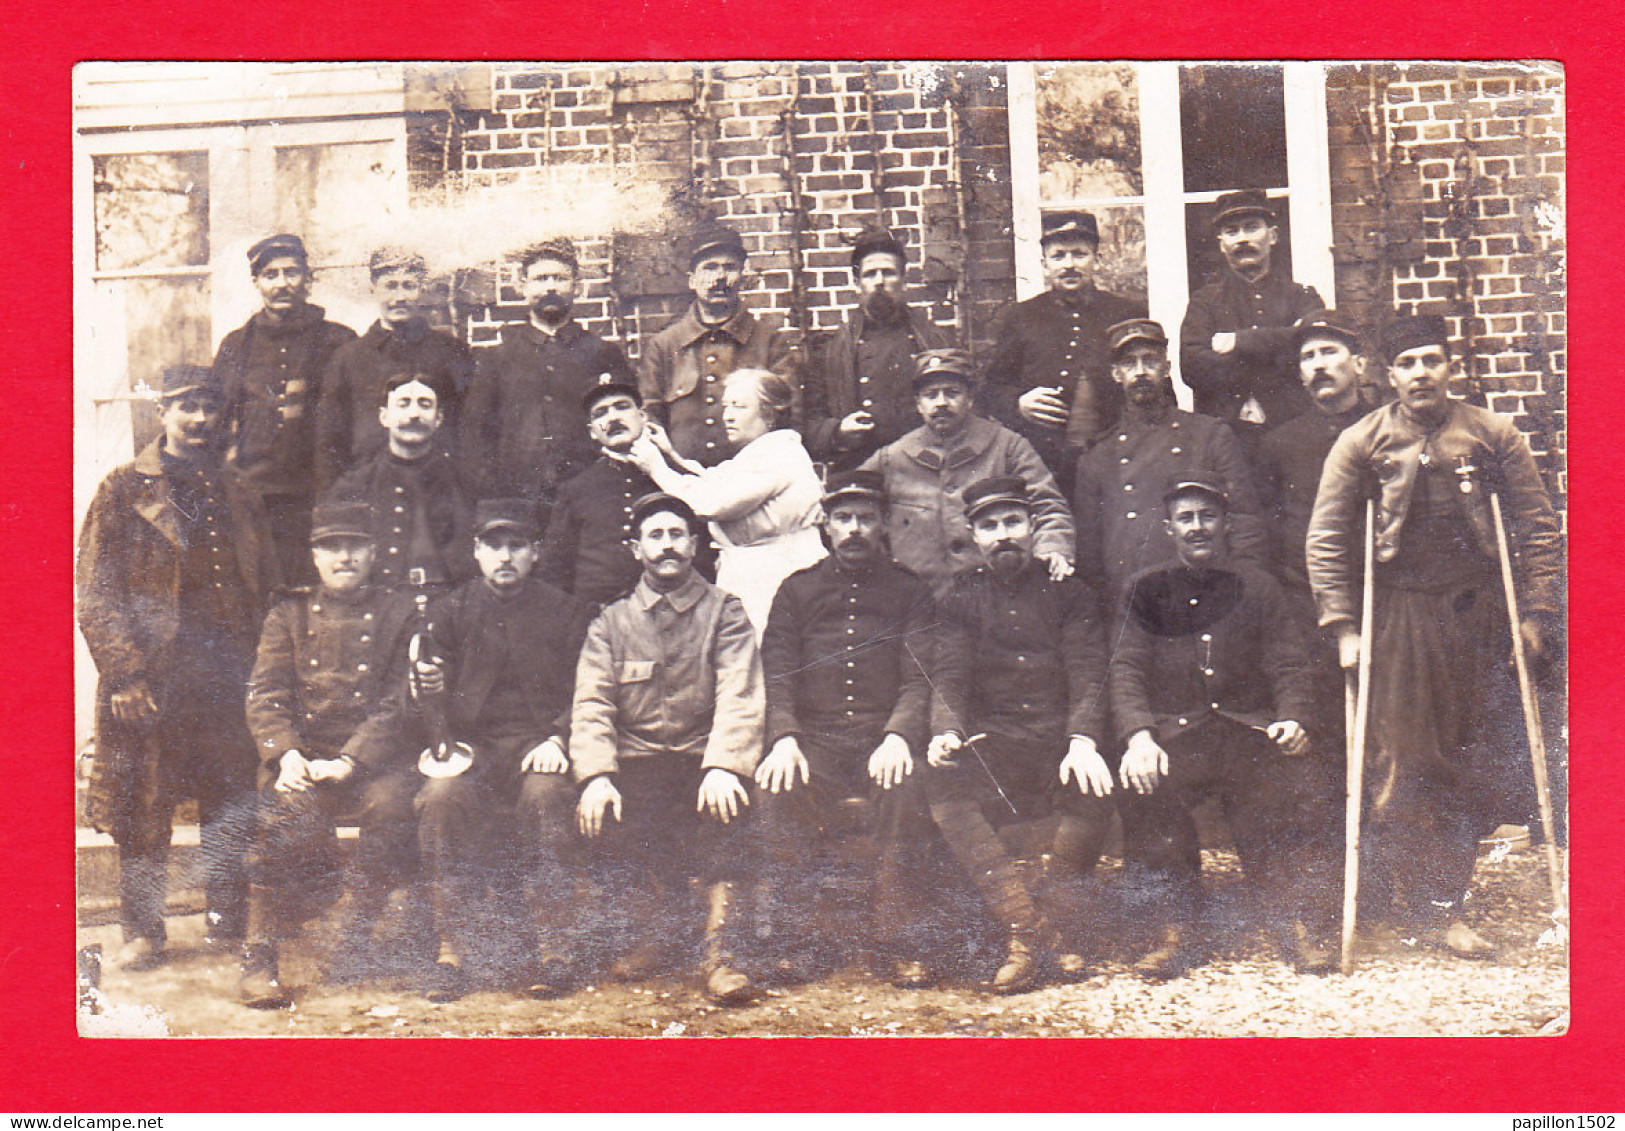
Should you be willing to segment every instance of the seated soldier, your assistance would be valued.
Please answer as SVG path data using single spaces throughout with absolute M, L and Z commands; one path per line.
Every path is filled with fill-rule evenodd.
M 633 506 L 634 548 L 644 574 L 631 594 L 607 606 L 592 624 L 578 668 L 571 728 L 573 773 L 583 785 L 576 813 L 582 835 L 599 842 L 594 861 L 606 901 L 598 913 L 606 921 L 621 911 L 620 900 L 647 920 L 636 952 L 615 973 L 629 977 L 650 971 L 668 954 L 683 919 L 648 920 L 650 910 L 672 908 L 693 875 L 706 887 L 705 963 L 707 994 L 722 1005 L 742 1002 L 752 994 L 749 977 L 735 967 L 731 942 L 738 923 L 731 911 L 744 843 L 741 819 L 750 801 L 747 785 L 761 755 L 764 709 L 761 665 L 753 627 L 739 599 L 701 578 L 692 564 L 704 526 L 688 505 L 670 495 L 652 494 Z
M 1125 625 L 1110 664 L 1111 703 L 1119 735 L 1127 743 L 1120 769 L 1126 874 L 1140 899 L 1157 914 L 1158 942 L 1135 966 L 1151 981 L 1176 976 L 1194 962 L 1191 936 L 1201 904 L 1200 849 L 1191 812 L 1206 796 L 1220 797 L 1246 877 L 1256 890 L 1284 951 L 1301 972 L 1326 973 L 1334 966 L 1329 943 L 1336 922 L 1336 790 L 1325 756 L 1312 748 L 1299 719 L 1310 717 L 1313 706 L 1299 624 L 1271 575 L 1228 554 L 1228 495 L 1219 476 L 1199 471 L 1176 476 L 1165 497 L 1166 527 L 1176 549 L 1177 562 L 1141 572 L 1129 584 Z
M 423 780 L 415 800 L 420 849 L 432 897 L 439 956 L 429 993 L 431 1000 L 452 1001 L 472 988 L 469 956 L 478 942 L 493 941 L 483 927 L 486 890 L 495 890 L 501 911 L 522 901 L 531 919 L 519 961 L 533 996 L 551 996 L 569 987 L 574 973 L 570 950 L 575 877 L 571 862 L 570 810 L 575 796 L 568 777 L 569 709 L 576 663 L 589 616 L 587 606 L 532 574 L 539 552 L 535 505 L 525 500 L 484 500 L 476 506 L 474 555 L 482 572 L 434 604 L 412 663 L 406 692 L 397 689 L 386 709 L 370 719 L 355 747 L 356 757 L 370 772 L 417 758 Z
M 761 650 L 766 688 L 769 752 L 755 772 L 767 874 L 763 887 L 761 915 L 783 970 L 809 976 L 825 963 L 833 946 L 810 921 L 818 880 L 839 870 L 835 837 L 851 799 L 871 800 L 878 859 L 870 899 L 872 936 L 893 965 L 892 976 L 899 985 L 922 986 L 929 978 L 919 931 L 931 898 L 922 888 L 931 829 L 914 760 L 927 738 L 930 692 L 919 657 L 927 655 L 932 616 L 931 593 L 921 580 L 891 561 L 885 535 L 886 495 L 878 472 L 853 471 L 833 477 L 822 502 L 830 557 L 787 578 L 775 597 Z M 792 917 L 811 938 L 791 939 Z
M 1020 477 L 995 477 L 964 489 L 965 512 L 984 565 L 961 574 L 940 604 L 927 790 L 932 818 L 1008 937 L 1008 953 L 993 982 L 995 992 L 1016 993 L 1037 985 L 1058 941 L 1052 917 L 1071 930 L 1081 917 L 1082 885 L 1100 854 L 1111 823 L 1111 775 L 1098 749 L 1106 732 L 1104 687 L 1107 657 L 1101 614 L 1094 591 L 1076 575 L 1056 579 L 1035 551 L 1035 496 Z M 1055 870 L 1044 894 L 1055 915 L 1040 906 L 999 837 L 997 827 L 1053 814 L 1059 818 L 1050 853 Z M 1081 974 L 1084 960 L 1069 949 L 1056 961 L 1064 974 Z
M 260 756 L 260 832 L 251 861 L 252 882 L 248 934 L 239 989 L 243 1004 L 256 1008 L 284 1008 L 293 1000 L 280 980 L 278 947 L 310 916 L 320 912 L 337 883 L 339 862 L 334 816 L 359 811 L 362 835 L 350 882 L 352 901 L 346 939 L 352 947 L 369 938 L 393 885 L 415 871 L 417 854 L 411 804 L 418 782 L 401 771 L 359 776 L 351 747 L 355 732 L 383 698 L 385 676 L 404 653 L 413 618 L 411 600 L 368 582 L 376 549 L 365 505 L 318 505 L 312 518 L 311 553 L 321 585 L 283 599 L 266 617 L 247 691 L 247 719 Z

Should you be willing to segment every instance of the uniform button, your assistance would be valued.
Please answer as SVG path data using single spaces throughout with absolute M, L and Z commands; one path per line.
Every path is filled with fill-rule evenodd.
M 404 513 L 404 506 L 397 506 L 393 507 L 394 513 Z
M 363 619 L 369 621 L 373 619 L 373 614 L 369 612 L 364 614 Z
M 1210 703 L 1213 710 L 1219 710 L 1221 705 L 1217 702 Z
M 355 690 L 353 693 L 353 698 L 362 698 L 363 693 L 359 690 Z
M 404 488 L 398 485 L 393 488 L 395 494 L 404 494 Z
M 1126 518 L 1131 520 L 1137 518 L 1137 511 L 1130 511 L 1126 513 Z
M 1200 635 L 1200 640 L 1205 643 L 1210 643 L 1214 637 L 1209 633 L 1204 633 Z
M 1124 456 L 1119 459 L 1120 464 L 1126 465 L 1130 463 L 1130 457 Z
M 365 673 L 368 669 L 368 665 L 365 663 L 361 663 L 357 665 L 357 671 Z
M 1214 675 L 1214 669 L 1210 668 L 1204 668 L 1202 673 L 1206 676 L 1210 677 Z
M 1071 376 L 1069 370 L 1064 369 L 1060 371 L 1059 375 L 1063 377 Z
M 869 408 L 873 406 L 873 402 L 872 399 L 864 399 L 861 403 L 862 408 Z
M 708 426 L 715 426 L 716 422 L 715 418 L 706 418 L 705 423 Z
M 397 554 L 400 552 L 399 547 L 395 546 L 388 547 L 391 554 Z
M 1182 717 L 1177 720 L 1178 725 L 1183 726 L 1188 725 L 1188 719 L 1186 718 Z
M 1118 438 L 1119 442 L 1127 442 L 1128 438 L 1127 434 L 1120 434 Z
M 318 667 L 319 663 L 317 659 L 313 658 L 309 660 L 309 666 L 314 667 Z
M 1197 605 L 1199 602 L 1199 598 L 1194 596 L 1189 599 L 1189 604 L 1193 606 Z
M 715 442 L 711 441 L 707 441 L 705 445 L 706 449 L 714 449 L 716 446 Z
M 1123 487 L 1123 491 L 1132 491 L 1134 488 L 1134 483 L 1126 483 Z
M 1176 455 L 1181 454 L 1182 450 L 1179 446 L 1175 446 L 1170 449 L 1171 453 Z
M 364 644 L 366 643 L 370 643 L 371 639 L 370 635 L 364 634 L 360 636 L 360 642 Z

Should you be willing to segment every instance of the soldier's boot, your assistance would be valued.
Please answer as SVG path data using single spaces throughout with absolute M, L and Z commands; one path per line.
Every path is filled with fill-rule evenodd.
M 1077 944 L 1084 923 L 1091 919 L 1088 894 L 1085 889 L 1085 881 L 1077 876 L 1072 868 L 1048 852 L 1040 858 L 1039 902 L 1048 921 L 1056 927 L 1056 951 L 1053 962 L 1057 973 L 1067 980 L 1080 980 L 1088 973 L 1088 963 Z
M 268 1010 L 288 1008 L 292 1002 L 292 995 L 280 980 L 278 947 L 274 942 L 249 943 L 244 950 L 238 986 L 238 992 L 240 1003 L 249 1008 Z
M 1022 992 L 1038 984 L 1049 964 L 1055 944 L 1054 932 L 1045 921 L 1017 867 L 993 829 L 973 806 L 956 804 L 933 807 L 933 814 L 949 845 L 998 922 L 1009 932 L 1006 957 L 994 977 L 993 992 L 1004 994 Z
M 1161 928 L 1156 945 L 1135 962 L 1133 968 L 1136 973 L 1149 981 L 1165 981 L 1180 975 L 1191 965 L 1193 959 L 1185 928 L 1179 924 L 1168 924 Z
M 706 994 L 715 1002 L 722 1005 L 738 1005 L 749 1001 L 754 992 L 749 977 L 733 965 L 734 960 L 728 938 L 729 921 L 734 910 L 735 892 L 732 883 L 716 882 L 707 889 L 707 917 L 705 926 L 703 971 L 706 977 Z

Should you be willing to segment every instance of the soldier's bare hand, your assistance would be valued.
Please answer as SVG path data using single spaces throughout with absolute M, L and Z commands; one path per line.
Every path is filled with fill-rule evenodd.
M 653 420 L 647 420 L 643 432 L 660 452 L 675 455 L 675 450 L 664 427 L 658 422 Z
M 715 818 L 725 824 L 740 814 L 749 803 L 749 797 L 738 777 L 729 771 L 718 767 L 713 767 L 706 774 L 700 786 L 697 801 L 697 811 L 708 812 Z
M 1154 791 L 1160 779 L 1168 774 L 1168 755 L 1152 736 L 1150 730 L 1139 730 L 1131 737 L 1120 766 L 1119 777 L 1125 788 L 1130 788 L 1143 795 Z
M 121 691 L 113 693 L 110 698 L 110 705 L 114 718 L 122 722 L 143 722 L 156 717 L 158 710 L 145 681 L 136 681 Z
M 888 733 L 871 755 L 868 764 L 868 772 L 871 779 L 883 789 L 889 789 L 902 784 L 903 780 L 913 772 L 914 760 L 906 740 L 896 734 Z
M 1357 668 L 1360 660 L 1361 643 L 1359 633 L 1350 630 L 1338 633 L 1338 640 L 1339 663 L 1343 669 L 1350 670 Z
M 837 427 L 837 434 L 839 438 L 854 440 L 867 435 L 873 431 L 876 426 L 873 416 L 867 411 L 858 410 L 848 414 L 840 421 Z
M 348 779 L 354 771 L 354 761 L 347 756 L 333 759 L 313 759 L 308 761 L 308 777 L 311 782 L 341 782 Z
M 1044 563 L 1052 581 L 1060 581 L 1071 575 L 1074 571 L 1073 563 L 1059 552 L 1038 555 L 1040 561 Z
M 936 767 L 952 764 L 957 753 L 963 748 L 964 742 L 961 736 L 956 732 L 949 731 L 935 736 L 931 739 L 927 749 L 927 760 L 929 765 Z
M 557 737 L 550 737 L 526 753 L 521 764 L 521 773 L 563 773 L 569 770 L 569 762 L 562 744 Z
M 1210 345 L 1213 351 L 1220 354 L 1226 354 L 1235 350 L 1237 343 L 1237 335 L 1233 332 L 1221 332 L 1213 334 Z
M 589 782 L 583 790 L 577 805 L 578 828 L 584 837 L 593 838 L 599 836 L 605 825 L 605 812 L 611 812 L 616 823 L 622 819 L 622 798 L 612 778 L 601 775 Z
M 288 750 L 282 755 L 279 765 L 279 774 L 273 788 L 278 792 L 289 793 L 301 793 L 310 789 L 313 781 L 312 764 L 297 750 Z
M 1081 793 L 1105 797 L 1111 793 L 1113 786 L 1111 773 L 1093 740 L 1085 736 L 1074 736 L 1071 740 L 1068 751 L 1059 768 L 1060 781 L 1065 785 L 1075 781 Z
M 758 786 L 774 794 L 790 791 L 794 786 L 797 776 L 804 784 L 810 780 L 810 768 L 794 736 L 787 735 L 780 738 L 757 768 L 754 779 Z
M 426 696 L 431 697 L 443 694 L 445 689 L 445 677 L 443 665 L 436 659 L 415 661 L 410 668 L 411 690 L 414 698 L 421 699 Z
M 1301 725 L 1293 720 L 1282 720 L 1270 724 L 1266 732 L 1277 744 L 1286 756 L 1300 756 L 1309 746 L 1309 737 Z
M 1070 415 L 1059 386 L 1039 386 L 1028 390 L 1019 397 L 1017 403 L 1018 410 L 1023 417 L 1040 424 L 1055 427 L 1065 426 Z

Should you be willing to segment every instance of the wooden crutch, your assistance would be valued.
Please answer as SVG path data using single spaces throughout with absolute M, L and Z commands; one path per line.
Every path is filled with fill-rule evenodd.
M 1497 546 L 1512 640 L 1513 655 L 1531 755 L 1533 775 L 1544 835 L 1548 869 L 1554 904 L 1554 913 L 1561 913 L 1565 905 L 1561 866 L 1555 841 L 1555 826 L 1540 712 L 1528 666 L 1520 626 L 1520 616 L 1501 502 L 1498 493 L 1490 492 L 1490 502 L 1496 530 Z
M 1347 745 L 1344 888 L 1340 964 L 1341 972 L 1347 976 L 1353 970 L 1359 870 L 1360 830 L 1363 805 L 1363 766 L 1370 698 L 1374 595 L 1374 500 L 1367 498 L 1365 510 L 1363 582 L 1359 634 L 1360 652 L 1355 672 L 1346 673 L 1346 733 Z

